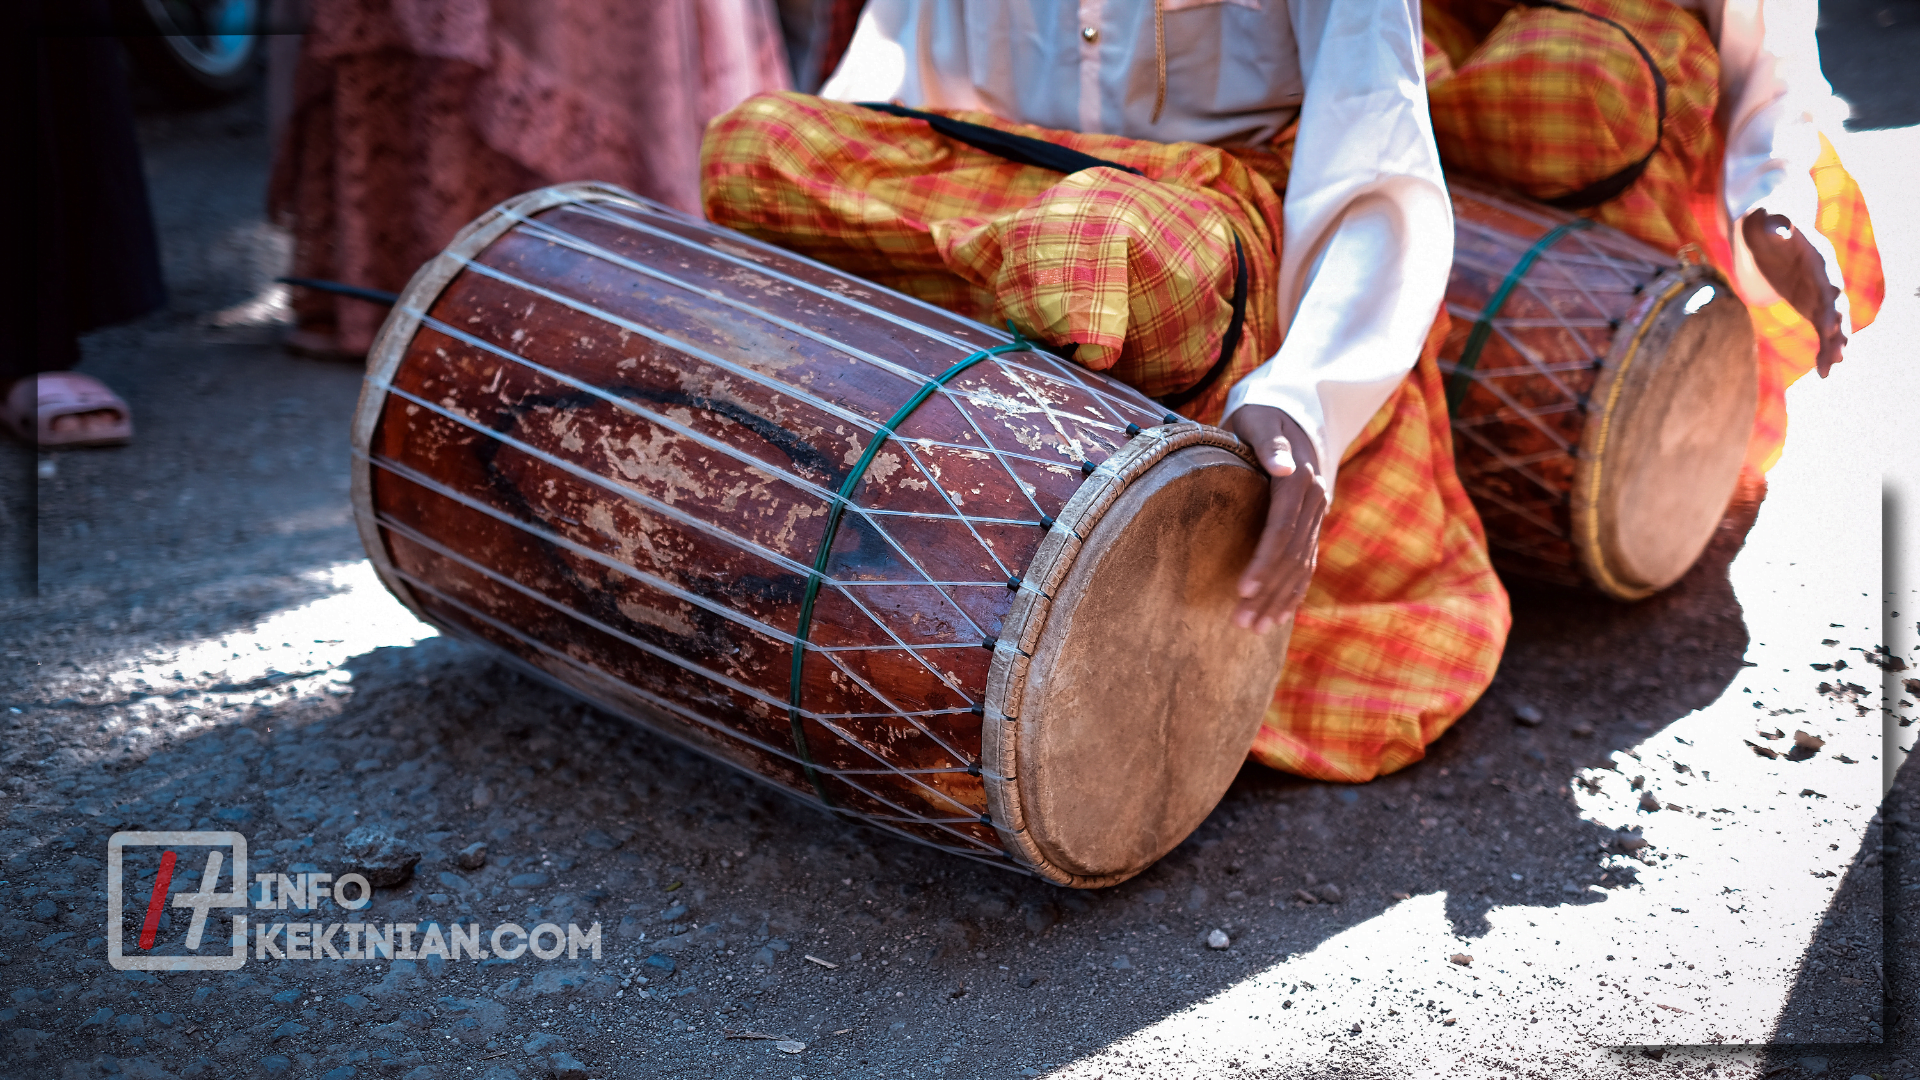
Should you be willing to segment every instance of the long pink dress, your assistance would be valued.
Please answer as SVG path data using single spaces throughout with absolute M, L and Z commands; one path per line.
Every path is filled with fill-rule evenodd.
M 699 212 L 698 151 L 706 121 L 755 93 L 788 87 L 789 79 L 778 21 L 768 0 L 315 0 L 295 73 L 290 115 L 279 138 L 269 198 L 270 212 L 294 232 L 293 273 L 395 292 L 468 221 L 507 196 L 552 183 L 586 179 L 608 181 L 689 211 Z M 304 338 L 356 355 L 367 350 L 386 310 L 365 302 L 295 289 L 294 307 Z

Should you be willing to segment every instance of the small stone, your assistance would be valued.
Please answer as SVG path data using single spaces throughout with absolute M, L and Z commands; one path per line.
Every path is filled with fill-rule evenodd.
M 1209 892 L 1205 887 L 1198 885 L 1191 887 L 1186 906 L 1189 911 L 1197 911 L 1204 907 L 1209 898 Z
M 1818 1056 L 1810 1056 L 1799 1059 L 1799 1066 L 1811 1075 L 1818 1075 L 1827 1072 L 1829 1063 L 1827 1058 Z
M 1595 729 L 1592 724 L 1582 721 L 1570 729 L 1571 736 L 1578 738 L 1592 738 L 1595 734 Z
M 549 883 L 550 879 L 548 874 L 536 872 L 531 872 L 513 876 L 507 883 L 509 887 L 519 889 L 529 889 L 542 887 Z
M 1125 953 L 1114 958 L 1111 964 L 1112 968 L 1116 970 L 1134 970 L 1129 957 Z
M 1237 903 L 1244 902 L 1248 897 L 1247 893 L 1241 890 L 1236 889 L 1228 892 L 1224 898 L 1231 903 Z
M 564 1040 L 558 1035 L 548 1032 L 540 1032 L 528 1038 L 521 1048 L 528 1056 L 539 1056 L 545 1053 L 551 1052 L 564 1045 Z
M 1329 882 L 1321 885 L 1315 890 L 1315 894 L 1322 903 L 1337 904 L 1343 900 L 1343 894 L 1336 884 Z
M 655 968 L 665 974 L 672 974 L 676 969 L 676 963 L 672 958 L 659 953 L 650 954 L 643 962 L 645 965 Z
M 1639 800 L 1639 808 L 1646 812 L 1656 812 L 1661 809 L 1661 805 L 1657 797 L 1650 791 L 1643 791 Z
M 1543 714 L 1538 708 L 1528 703 L 1514 703 L 1513 710 L 1513 717 L 1516 723 L 1530 727 L 1538 726 L 1543 720 Z
M 1803 730 L 1797 729 L 1793 732 L 1793 741 L 1796 746 L 1811 751 L 1817 751 L 1823 747 L 1825 740 Z
M 1456 953 L 1449 958 L 1452 963 L 1463 967 L 1470 966 L 1473 961 L 1473 957 L 1469 954 L 1461 953 Z
M 468 870 L 477 870 L 482 868 L 486 865 L 488 854 L 488 845 L 483 841 L 473 843 L 460 850 L 455 856 L 454 862 L 461 868 Z
M 352 871 L 361 873 L 373 887 L 391 887 L 407 880 L 421 857 L 420 851 L 378 825 L 362 825 L 349 832 L 342 842 L 343 861 Z
M 1303 889 L 1298 889 L 1294 891 L 1293 896 L 1297 901 L 1308 904 L 1314 904 L 1318 902 L 1317 898 L 1311 893 Z
M 1229 947 L 1231 942 L 1227 934 L 1222 929 L 1213 929 L 1207 934 L 1206 943 L 1209 948 L 1217 950 L 1223 950 Z
M 587 1080 L 588 1072 L 587 1067 L 567 1052 L 559 1052 L 551 1055 L 548 1061 L 552 1077 L 556 1080 Z
M 1616 834 L 1612 840 L 1612 848 L 1622 853 L 1631 853 L 1649 845 L 1642 835 L 1622 831 Z
M 787 1039 L 774 1042 L 774 1048 L 788 1054 L 798 1054 L 806 1050 L 806 1043 L 796 1040 Z

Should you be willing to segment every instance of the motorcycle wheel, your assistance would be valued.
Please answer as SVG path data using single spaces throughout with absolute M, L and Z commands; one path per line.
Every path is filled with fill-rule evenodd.
M 261 0 L 121 0 L 122 24 L 139 30 L 124 39 L 134 62 L 171 96 L 188 103 L 210 103 L 228 98 L 251 86 L 259 76 L 262 49 L 259 31 Z

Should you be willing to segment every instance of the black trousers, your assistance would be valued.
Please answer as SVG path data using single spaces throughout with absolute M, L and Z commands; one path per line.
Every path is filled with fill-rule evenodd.
M 32 189 L 17 192 L 16 214 L 0 228 L 13 231 L 15 256 L 4 271 L 7 314 L 0 344 L 0 383 L 38 372 L 70 368 L 79 359 L 78 334 L 143 315 L 165 303 L 157 238 L 138 146 L 124 60 L 119 42 L 101 32 L 110 29 L 106 0 L 44 0 L 13 6 L 14 17 L 26 24 L 7 27 L 8 79 L 13 83 L 12 146 L 34 140 Z

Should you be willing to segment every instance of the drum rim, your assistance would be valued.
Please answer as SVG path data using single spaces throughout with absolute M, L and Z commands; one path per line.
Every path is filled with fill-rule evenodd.
M 1601 535 L 1602 517 L 1597 508 L 1608 473 L 1608 444 L 1630 373 L 1646 339 L 1660 321 L 1662 315 L 1677 299 L 1704 284 L 1736 296 L 1725 276 L 1709 264 L 1681 264 L 1669 267 L 1661 276 L 1673 275 L 1669 282 L 1652 294 L 1635 315 L 1635 333 L 1616 338 L 1602 367 L 1593 395 L 1604 402 L 1583 428 L 1570 505 L 1572 541 L 1581 565 L 1594 585 L 1609 597 L 1624 601 L 1638 601 L 1670 587 L 1674 581 L 1633 584 L 1608 559 Z M 1711 532 L 1701 544 L 1702 552 L 1711 540 Z
M 1029 835 L 1018 779 L 1019 715 L 1031 660 L 1048 625 L 1054 597 L 1077 564 L 1083 545 L 1128 487 L 1179 450 L 1208 446 L 1224 449 L 1264 476 L 1257 458 L 1245 444 L 1226 430 L 1191 421 L 1143 429 L 1118 453 L 1101 465 L 1073 495 L 1029 564 L 1023 581 L 1027 584 L 1004 619 L 989 670 L 981 735 L 981 758 L 990 818 L 1011 858 L 1036 874 L 1059 885 L 1078 888 L 1104 887 L 1133 877 L 1146 867 L 1102 876 L 1079 875 L 1052 863 Z

